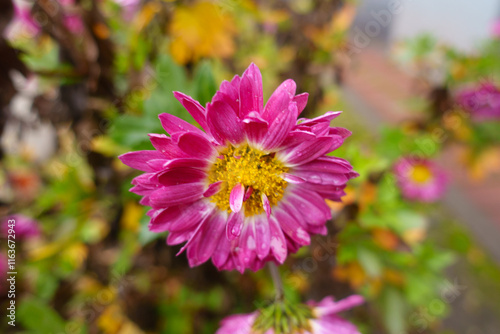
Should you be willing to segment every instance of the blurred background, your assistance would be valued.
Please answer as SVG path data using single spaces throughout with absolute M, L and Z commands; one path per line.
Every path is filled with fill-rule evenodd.
M 438 333 L 495 334 L 500 330 L 500 51 L 500 2 L 496 0 L 377 0 L 271 0 L 174 1 L 170 0 L 0 0 L 0 218 L 0 303 L 3 314 L 10 303 L 7 280 L 8 219 L 16 219 L 16 327 L 9 326 L 4 315 L 0 327 L 2 333 L 214 333 L 221 319 L 233 313 L 251 312 L 273 297 L 273 286 L 265 269 L 255 273 L 219 272 L 209 263 L 189 269 L 185 255 L 175 256 L 180 248 L 165 245 L 165 235 L 148 232 L 147 209 L 138 203 L 139 197 L 127 191 L 137 172 L 121 164 L 116 156 L 132 150 L 152 149 L 147 133 L 163 133 L 157 114 L 167 112 L 194 123 L 171 92 L 182 91 L 204 104 L 210 100 L 221 82 L 241 73 L 252 61 L 262 70 L 265 100 L 284 79 L 293 78 L 299 91 L 311 94 L 303 117 L 314 117 L 326 111 L 344 110 L 334 124 L 350 129 L 354 134 L 333 155 L 348 159 L 361 176 L 351 181 L 342 203 L 329 202 L 334 218 L 328 223 L 329 235 L 314 237 L 311 246 L 300 250 L 280 267 L 288 299 L 302 301 L 332 295 L 339 299 L 356 292 L 365 296 L 367 302 L 347 315 L 364 334 Z

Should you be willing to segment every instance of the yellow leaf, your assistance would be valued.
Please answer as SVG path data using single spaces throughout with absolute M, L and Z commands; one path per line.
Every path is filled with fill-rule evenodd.
M 126 203 L 122 217 L 121 222 L 121 226 L 125 229 L 135 232 L 139 231 L 140 224 L 139 222 L 143 215 L 143 207 L 134 201 L 130 201 Z
M 181 64 L 185 64 L 192 61 L 197 61 L 203 57 L 210 57 L 225 58 L 231 56 L 234 52 L 235 48 L 233 39 L 236 29 L 232 18 L 227 11 L 224 11 L 219 7 L 209 2 L 200 2 L 190 6 L 179 6 L 174 13 L 169 28 L 170 34 L 172 38 L 170 45 L 170 51 L 175 61 Z

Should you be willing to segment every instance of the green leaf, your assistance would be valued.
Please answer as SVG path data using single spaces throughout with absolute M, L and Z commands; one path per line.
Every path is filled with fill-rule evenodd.
M 65 332 L 65 323 L 58 313 L 53 310 L 50 306 L 35 298 L 28 298 L 23 300 L 22 300 L 19 306 L 17 314 L 17 318 L 21 324 L 29 330 L 36 333 L 60 333 Z
M 212 97 L 216 94 L 217 88 L 209 62 L 203 62 L 197 69 L 195 73 L 194 84 L 194 97 L 199 101 L 201 105 L 205 105 L 206 103 L 211 101 Z
M 384 291 L 381 297 L 382 301 L 383 318 L 384 322 L 389 334 L 396 334 L 407 333 L 406 328 L 405 315 L 406 317 L 406 304 L 402 295 L 400 291 L 394 288 L 388 287 Z
M 361 265 L 366 272 L 370 277 L 380 277 L 382 270 L 382 264 L 379 258 L 375 253 L 368 249 L 359 247 L 357 253 L 358 259 Z

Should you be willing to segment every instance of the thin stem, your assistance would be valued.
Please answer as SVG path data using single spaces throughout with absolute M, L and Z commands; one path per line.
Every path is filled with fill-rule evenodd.
M 273 280 L 274 285 L 276 292 L 276 298 L 275 296 L 276 301 L 281 301 L 284 299 L 284 295 L 283 284 L 278 268 L 275 263 L 269 261 L 268 265 L 272 280 Z

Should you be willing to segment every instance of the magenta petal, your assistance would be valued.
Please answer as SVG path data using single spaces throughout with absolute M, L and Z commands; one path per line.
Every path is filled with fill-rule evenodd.
M 208 104 L 207 111 L 208 126 L 212 135 L 213 135 L 217 142 L 224 145 L 228 139 L 232 144 L 239 144 L 244 138 L 243 125 L 233 109 L 226 103 L 222 101 L 215 101 L 214 103 Z
M 268 130 L 269 126 L 268 122 L 261 117 L 258 113 L 254 112 L 250 112 L 247 116 L 243 121 L 243 126 L 246 134 L 249 141 L 255 143 L 259 143 L 264 137 Z
M 178 145 L 180 149 L 192 157 L 208 159 L 216 152 L 213 145 L 204 137 L 198 134 L 194 133 L 184 133 L 178 137 Z
M 252 63 L 246 70 L 243 74 L 240 83 L 240 112 L 239 116 L 244 119 L 250 112 L 254 111 L 260 114 L 262 112 L 263 102 L 262 79 L 260 71 L 256 65 Z
M 320 157 L 306 164 L 300 165 L 294 168 L 295 171 L 319 172 L 342 173 L 348 173 L 352 171 L 352 167 L 349 162 L 343 159 L 334 157 L 327 156 L 325 157 Z
M 325 301 L 326 298 L 320 303 L 315 307 L 316 314 L 320 317 L 331 315 L 341 312 L 345 311 L 352 308 L 360 305 L 364 303 L 364 298 L 359 295 L 352 295 L 337 302 L 336 302 L 331 298 Z
M 298 114 L 300 114 L 305 108 L 307 104 L 309 94 L 307 93 L 297 94 L 293 99 L 293 101 L 297 103 Z
M 294 81 L 290 79 L 288 79 L 281 84 L 273 93 L 266 104 L 266 105 L 262 114 L 262 117 L 271 123 L 272 123 L 277 116 L 284 111 L 288 110 L 293 97 L 295 95 L 296 85 Z
M 286 240 L 282 230 L 275 218 L 272 215 L 268 221 L 270 232 L 270 248 L 273 254 L 277 261 L 281 264 L 286 260 L 287 255 L 287 251 Z
M 223 94 L 219 98 L 229 103 L 238 116 L 239 114 L 239 92 L 240 80 L 241 80 L 239 76 L 235 75 L 230 82 L 224 80 L 221 84 L 219 90 L 214 98 L 216 100 L 218 94 Z
M 135 169 L 146 172 L 151 172 L 156 171 L 152 167 L 147 164 L 148 161 L 154 159 L 165 159 L 165 156 L 159 152 L 155 150 L 145 150 L 141 151 L 130 152 L 123 154 L 118 157 L 124 164 Z
M 306 245 L 310 244 L 310 237 L 309 235 L 294 218 L 285 211 L 281 209 L 277 209 L 279 210 L 275 210 L 274 214 L 284 232 L 294 241 L 301 245 Z
M 225 219 L 224 214 L 214 214 L 204 225 L 196 237 L 197 239 L 188 249 L 187 256 L 191 267 L 196 266 L 207 261 L 213 254 L 223 234 L 225 226 Z
M 301 178 L 306 180 L 308 182 L 315 184 L 333 185 L 337 186 L 341 186 L 347 183 L 348 177 L 343 173 L 332 173 L 313 171 L 307 171 L 304 169 L 300 169 L 302 170 L 297 170 L 293 173 Z
M 270 230 L 268 220 L 261 217 L 257 217 L 255 221 L 255 226 L 256 238 L 257 250 L 256 248 L 258 258 L 262 260 L 269 255 L 271 239 Z
M 173 220 L 177 218 L 181 213 L 178 207 L 171 207 L 161 210 L 157 210 L 153 216 L 148 226 L 149 230 L 153 232 L 160 233 L 169 230 L 171 224 Z
M 194 233 L 194 231 L 190 230 L 185 230 L 187 231 L 173 232 L 169 233 L 166 241 L 168 245 L 177 245 L 182 243 L 191 239 L 191 238 Z M 185 248 L 181 249 L 184 250 L 184 249 Z
M 154 159 L 147 161 L 147 163 L 146 164 L 153 170 L 157 172 L 160 171 L 164 170 L 166 166 L 169 162 L 169 160 L 164 157 L 165 158 L 159 159 Z
M 256 239 L 255 226 L 253 222 L 252 223 L 248 223 L 243 225 L 242 231 L 239 239 L 239 243 L 238 247 L 239 247 L 238 257 L 241 262 L 245 267 L 249 267 L 251 263 L 255 260 L 256 254 L 256 247 L 257 249 Z
M 270 203 L 267 196 L 263 193 L 262 193 L 261 197 L 264 210 L 265 210 L 268 219 L 270 217 L 271 213 L 271 208 Z
M 297 186 L 297 188 L 294 192 L 289 194 L 283 204 L 287 209 L 287 211 L 293 215 L 297 220 L 306 222 L 306 223 L 314 225 L 324 225 L 327 220 L 331 218 L 331 211 L 323 198 L 315 192 L 305 189 L 301 186 Z
M 200 159 L 192 158 L 177 158 L 179 159 L 174 159 L 165 164 L 164 168 L 168 168 L 170 169 L 182 167 L 202 168 L 206 168 L 209 164 L 209 161 Z
M 243 185 L 239 183 L 235 185 L 231 191 L 229 201 L 231 210 L 234 212 L 238 212 L 241 210 L 243 202 L 244 195 L 245 193 L 245 189 Z
M 285 156 L 280 157 L 282 161 L 286 161 L 290 165 L 297 165 L 304 164 L 313 160 L 323 155 L 328 152 L 330 147 L 337 142 L 342 143 L 342 139 L 339 137 L 332 138 L 330 137 L 320 137 L 315 140 L 307 142 L 302 143 L 292 148 L 285 150 L 286 153 L 280 152 L 277 154 Z
M 201 135 L 206 137 L 206 134 L 195 126 L 173 115 L 167 113 L 163 113 L 158 116 L 161 122 L 162 126 L 168 134 L 173 135 L 180 132 L 193 132 Z
M 317 136 L 313 133 L 308 131 L 299 130 L 295 129 L 295 130 L 290 131 L 288 135 L 283 142 L 281 146 L 281 147 L 286 148 L 292 147 L 297 145 L 303 142 L 315 140 Z
M 180 150 L 178 146 L 173 142 L 171 138 L 166 135 L 162 134 L 149 134 L 150 140 L 155 149 L 163 154 L 165 158 L 171 159 L 184 157 L 187 155 Z
M 176 218 L 172 219 L 170 226 L 170 231 L 178 231 L 191 230 L 195 226 L 200 223 L 200 221 L 209 215 L 214 211 L 214 206 L 210 202 L 210 204 L 203 200 L 199 200 L 191 204 L 177 207 L 180 211 L 180 214 Z
M 244 202 L 248 200 L 253 192 L 253 188 L 252 187 L 248 187 L 248 188 L 245 193 L 244 199 L 243 200 Z
M 222 236 L 219 240 L 219 242 L 216 248 L 212 257 L 212 261 L 216 268 L 220 269 L 221 271 L 221 268 L 226 262 L 229 256 L 231 249 L 231 241 L 226 238 Z
M 224 181 L 217 181 L 217 182 L 210 184 L 206 191 L 203 194 L 204 197 L 210 197 L 218 193 L 221 189 L 223 182 Z
M 150 200 L 153 208 L 163 208 L 193 202 L 198 199 L 202 198 L 204 190 L 204 183 L 189 183 L 187 184 L 182 184 L 169 186 L 161 188 L 153 192 L 150 196 Z
M 277 147 L 281 146 L 281 145 L 295 124 L 297 119 L 297 107 L 295 103 L 293 103 L 288 106 L 288 108 L 281 111 L 276 115 L 273 121 L 269 127 L 269 130 L 263 140 L 262 144 L 265 149 L 270 150 Z
M 237 213 L 233 212 L 229 215 L 226 227 L 226 236 L 228 240 L 233 240 L 240 236 L 241 230 L 244 220 L 244 216 L 241 212 Z
M 133 187 L 129 190 L 129 191 L 142 196 L 149 195 L 156 190 L 155 188 L 147 187 L 146 187 L 142 185 L 137 185 Z
M 291 174 L 287 173 L 283 173 L 282 176 L 282 178 L 286 181 L 290 183 L 297 184 L 303 183 L 307 181 L 298 176 Z
M 182 184 L 187 183 L 195 183 L 200 181 L 204 179 L 207 175 L 203 170 L 195 168 L 191 168 L 187 167 L 188 168 L 176 168 L 168 169 L 158 175 L 158 182 L 165 186 L 170 186 Z
M 146 187 L 155 188 L 158 184 L 157 173 L 144 173 L 132 179 L 131 184 L 134 185 L 142 185 Z
M 175 91 L 173 93 L 175 97 L 184 107 L 191 115 L 194 119 L 202 128 L 207 129 L 206 115 L 206 111 L 204 107 L 200 103 L 189 96 L 184 94 L 180 92 Z

